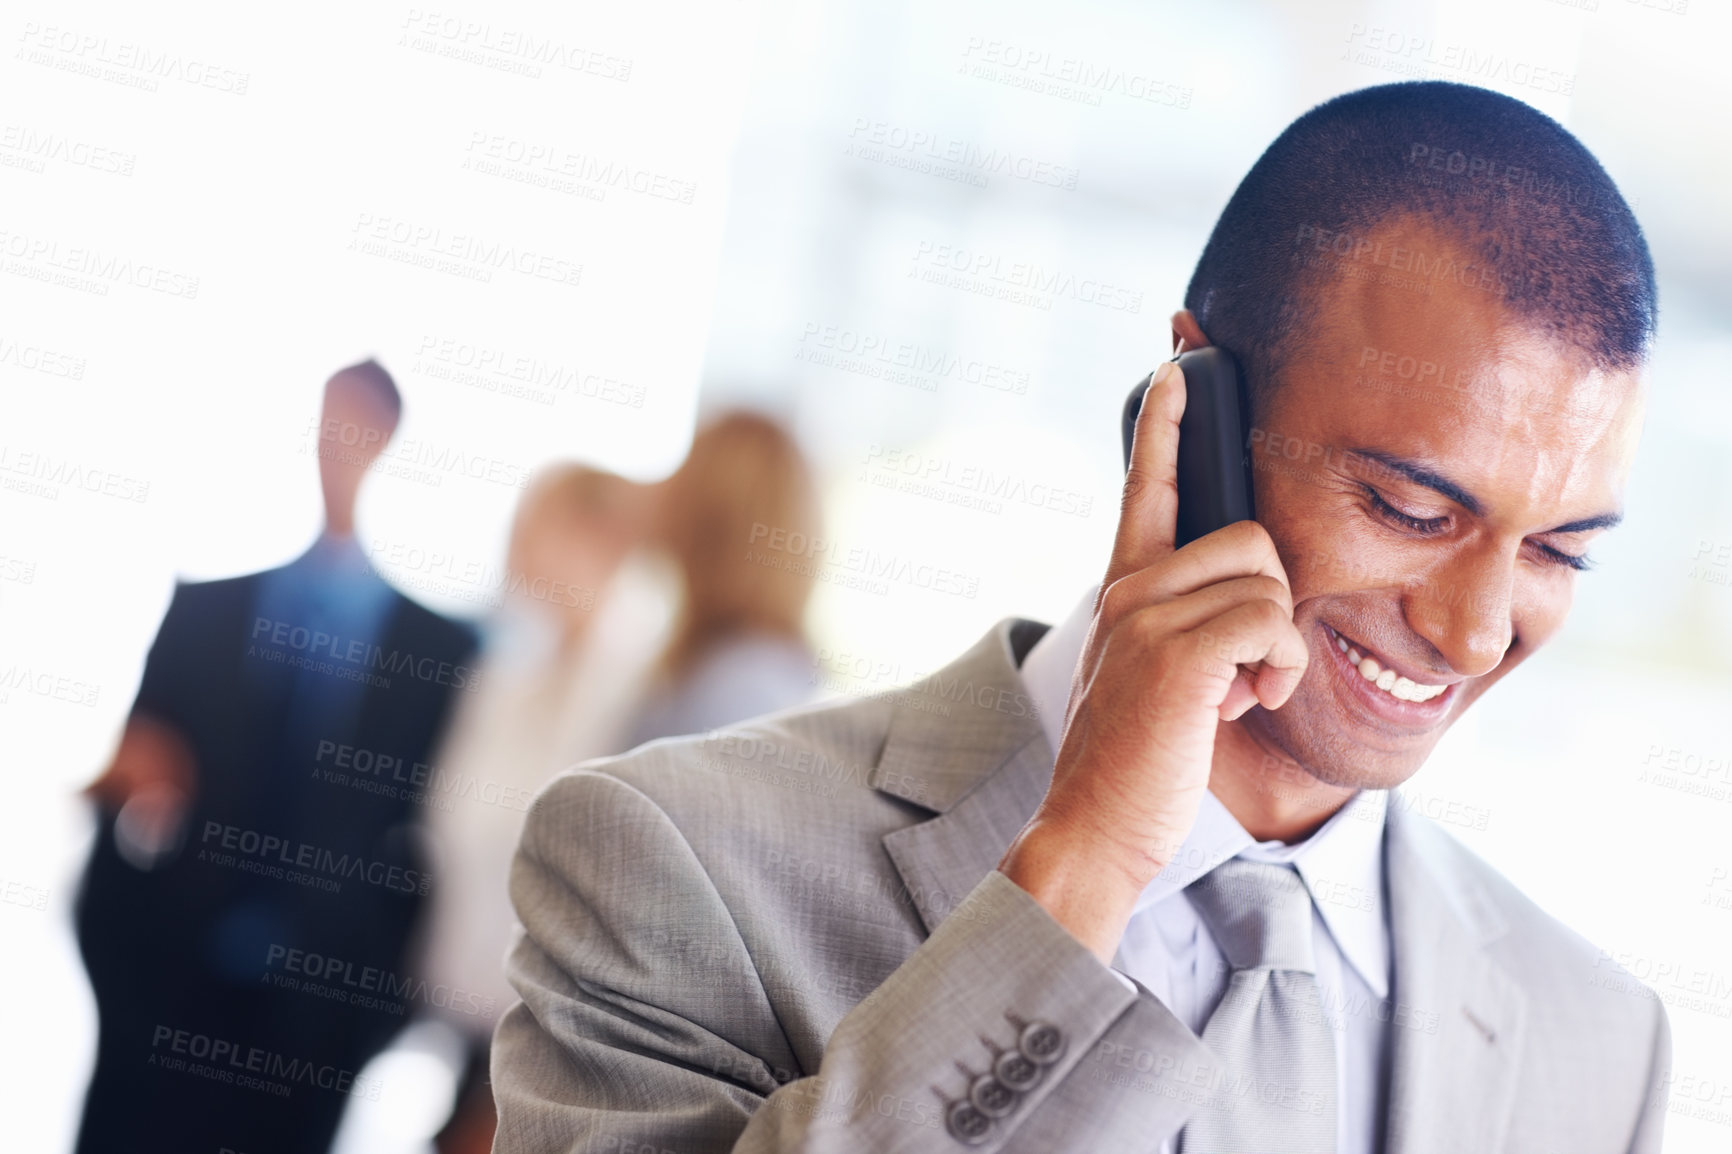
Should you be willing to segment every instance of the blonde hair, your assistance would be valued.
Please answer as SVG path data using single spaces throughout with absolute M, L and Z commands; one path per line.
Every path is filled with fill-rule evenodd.
M 736 633 L 755 632 L 804 639 L 803 613 L 813 585 L 810 557 L 776 554 L 766 547 L 772 532 L 779 541 L 802 533 L 804 542 L 812 540 L 820 531 L 819 507 L 809 469 L 793 440 L 779 424 L 761 415 L 732 411 L 698 431 L 686 460 L 668 481 L 663 524 L 664 541 L 680 567 L 685 593 L 681 614 L 661 663 L 664 673 L 673 677 L 685 671 L 713 644 Z
M 506 589 L 543 602 L 564 621 L 563 637 L 572 644 L 588 627 L 594 607 L 641 531 L 639 524 L 645 511 L 641 487 L 617 475 L 577 464 L 559 463 L 538 472 L 520 499 L 511 530 L 506 559 Z
M 518 503 L 512 531 L 513 538 L 548 529 L 566 529 L 585 523 L 607 523 L 634 516 L 638 511 L 632 503 L 638 486 L 612 473 L 575 463 L 559 463 L 541 469 L 532 479 Z

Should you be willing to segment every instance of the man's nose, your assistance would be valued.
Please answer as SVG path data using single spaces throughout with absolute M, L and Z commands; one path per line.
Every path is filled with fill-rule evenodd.
M 1411 627 L 1435 647 L 1452 671 L 1463 676 L 1479 676 L 1490 672 L 1501 662 L 1513 638 L 1511 606 L 1517 556 L 1513 552 L 1490 542 L 1458 553 L 1448 563 L 1432 570 L 1421 584 L 1409 588 L 1404 595 L 1404 612 Z

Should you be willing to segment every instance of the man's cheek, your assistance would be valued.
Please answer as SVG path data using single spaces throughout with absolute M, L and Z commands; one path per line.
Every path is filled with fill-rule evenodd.
M 1272 530 L 1296 605 L 1316 597 L 1368 594 L 1396 597 L 1411 580 L 1407 572 L 1413 562 L 1378 534 L 1355 505 L 1333 494 L 1312 493 L 1309 507 L 1285 524 L 1279 536 Z

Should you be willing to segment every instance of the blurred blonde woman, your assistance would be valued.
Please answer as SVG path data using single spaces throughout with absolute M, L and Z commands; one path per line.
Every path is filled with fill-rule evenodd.
M 667 735 L 699 732 L 808 701 L 814 697 L 814 655 L 804 633 L 804 615 L 813 584 L 813 560 L 771 543 L 812 539 L 820 533 L 818 501 L 808 466 L 788 433 L 778 423 L 757 414 L 732 411 L 698 432 L 686 461 L 664 485 L 659 504 L 659 540 L 678 565 L 682 605 L 631 738 L 632 745 Z
M 676 588 L 669 566 L 636 553 L 649 528 L 650 495 L 643 487 L 604 471 L 562 464 L 541 472 L 524 493 L 514 519 L 498 608 L 486 624 L 478 690 L 466 696 L 433 769 L 440 787 L 430 790 L 429 821 L 435 852 L 433 912 L 424 967 L 431 988 L 452 993 L 439 998 L 442 1020 L 462 1038 L 470 1056 L 455 1115 L 435 1144 L 442 1154 L 488 1150 L 493 1133 L 493 1106 L 484 1078 L 492 1025 L 515 997 L 504 976 L 504 959 L 516 921 L 508 897 L 508 870 L 529 801 L 546 780 L 578 761 L 618 751 L 667 634 Z

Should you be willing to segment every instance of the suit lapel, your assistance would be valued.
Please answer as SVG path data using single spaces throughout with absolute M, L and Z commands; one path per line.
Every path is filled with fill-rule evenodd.
M 877 789 L 938 812 L 938 817 L 888 834 L 882 841 L 929 932 L 989 873 L 1043 798 L 1053 767 L 1053 755 L 1019 675 L 1012 650 L 1012 632 L 1030 624 L 1006 618 L 955 662 L 899 692 L 888 735 L 872 780 Z
M 1486 896 L 1470 889 L 1460 872 L 1449 870 L 1447 856 L 1453 852 L 1440 831 L 1404 807 L 1392 793 L 1386 841 L 1386 864 L 1395 971 L 1390 1022 L 1392 1059 L 1388 1099 L 1386 1154 L 1447 1154 L 1467 1150 L 1489 1154 L 1502 1149 L 1515 1096 L 1526 1023 L 1526 995 L 1490 957 L 1484 946 L 1503 933 L 1503 922 Z
M 885 835 L 884 844 L 930 933 L 997 864 L 1009 844 L 1041 802 L 1053 765 L 1044 735 L 1037 734 L 1017 750 L 1006 764 L 948 811 L 934 819 Z

